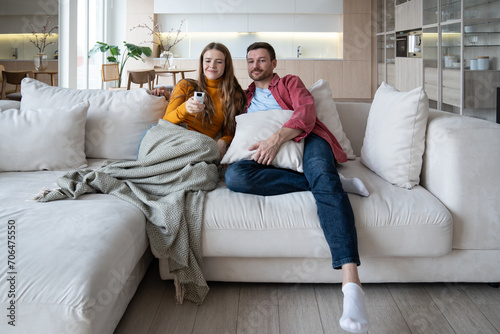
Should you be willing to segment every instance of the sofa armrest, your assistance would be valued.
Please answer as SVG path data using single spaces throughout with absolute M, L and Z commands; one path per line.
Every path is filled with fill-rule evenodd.
M 449 210 L 453 216 L 454 228 L 453 249 L 500 249 L 500 125 L 479 119 L 431 110 L 429 118 L 426 136 L 426 147 L 421 178 L 421 184 L 441 201 Z

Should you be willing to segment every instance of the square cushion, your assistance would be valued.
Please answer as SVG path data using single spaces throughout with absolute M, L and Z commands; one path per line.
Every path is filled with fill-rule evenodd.
M 85 167 L 87 162 L 84 150 L 86 114 L 89 106 L 88 102 L 83 102 L 67 108 L 44 108 L 29 110 L 8 109 L 0 112 L 0 171 L 23 171 L 46 170 L 58 170 Z
M 22 80 L 21 90 L 23 98 L 21 102 L 21 110 L 43 107 L 62 106 L 70 107 L 83 101 L 89 101 L 89 106 L 85 134 L 85 151 L 87 158 L 122 159 L 135 160 L 141 137 L 145 130 L 150 126 L 157 123 L 158 119 L 162 118 L 166 110 L 167 102 L 163 97 L 153 96 L 145 89 L 135 89 L 126 91 L 87 89 L 74 89 L 54 87 L 30 78 L 26 78 Z
M 401 92 L 383 82 L 376 93 L 369 112 L 364 140 L 361 150 L 361 162 L 385 180 L 397 186 L 410 189 L 419 183 L 422 164 L 422 158 L 425 147 L 425 134 L 429 112 L 427 95 L 422 87 L 416 88 L 408 92 Z
M 256 112 L 242 114 L 235 117 L 237 123 L 235 136 L 228 150 L 221 161 L 222 164 L 230 164 L 242 160 L 252 160 L 256 150 L 249 151 L 249 147 L 259 141 L 267 139 L 287 122 L 293 114 L 293 110 L 265 110 Z M 290 140 L 282 145 L 277 155 L 271 164 L 277 167 L 291 169 L 299 172 L 303 172 L 302 162 L 304 146 L 303 139 L 298 142 Z
M 343 150 L 347 154 L 347 158 L 351 160 L 356 158 L 349 140 L 344 132 L 336 106 L 335 102 L 333 99 L 331 90 L 328 81 L 320 79 L 309 88 L 310 91 L 314 98 L 317 116 L 320 121 L 327 126 L 330 131 L 335 137 L 340 144 Z

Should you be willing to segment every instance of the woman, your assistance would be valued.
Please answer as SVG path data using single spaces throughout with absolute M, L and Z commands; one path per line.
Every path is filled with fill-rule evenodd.
M 175 124 L 186 124 L 188 129 L 197 131 L 213 138 L 221 137 L 217 142 L 222 160 L 227 148 L 234 136 L 236 126 L 235 117 L 239 114 L 243 113 L 246 107 L 246 95 L 235 77 L 231 54 L 223 44 L 212 42 L 205 47 L 200 55 L 198 80 L 186 79 L 180 81 L 172 92 L 166 112 L 163 118 Z M 195 91 L 205 92 L 204 102 L 202 103 L 194 100 L 193 95 Z M 156 95 L 165 94 L 166 90 L 161 88 L 154 91 Z

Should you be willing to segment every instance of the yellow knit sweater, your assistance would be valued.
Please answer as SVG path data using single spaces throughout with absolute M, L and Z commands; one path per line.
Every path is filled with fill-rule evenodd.
M 194 92 L 188 93 L 192 88 L 188 81 L 182 80 L 176 85 L 171 97 L 165 114 L 163 118 L 168 121 L 175 124 L 183 123 L 187 125 L 189 130 L 195 130 L 213 138 L 215 138 L 223 126 L 224 122 L 224 116 L 222 100 L 218 90 L 218 86 L 222 79 L 222 78 L 215 80 L 211 80 L 207 79 L 207 91 L 213 101 L 215 109 L 215 114 L 212 120 L 212 124 L 202 124 L 201 114 L 196 119 L 195 116 L 197 115 L 189 113 L 186 109 L 186 101 L 192 96 Z M 221 139 L 225 141 L 228 146 L 234 137 L 224 132 Z

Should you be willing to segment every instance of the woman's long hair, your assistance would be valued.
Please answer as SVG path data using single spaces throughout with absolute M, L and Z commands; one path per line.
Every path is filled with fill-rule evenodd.
M 199 61 L 199 77 L 197 82 L 190 80 L 190 84 L 196 84 L 195 90 L 206 92 L 205 99 L 205 108 L 202 113 L 202 124 L 211 123 L 211 119 L 215 113 L 213 101 L 207 92 L 207 79 L 203 70 L 203 62 L 204 54 L 210 50 L 217 50 L 223 53 L 225 57 L 225 70 L 218 88 L 220 96 L 222 100 L 222 106 L 224 114 L 224 123 L 222 133 L 225 134 L 234 135 L 236 126 L 235 117 L 245 111 L 246 105 L 246 97 L 245 93 L 238 82 L 234 74 L 234 70 L 232 58 L 230 53 L 226 46 L 220 43 L 212 42 L 205 47 L 201 53 Z

